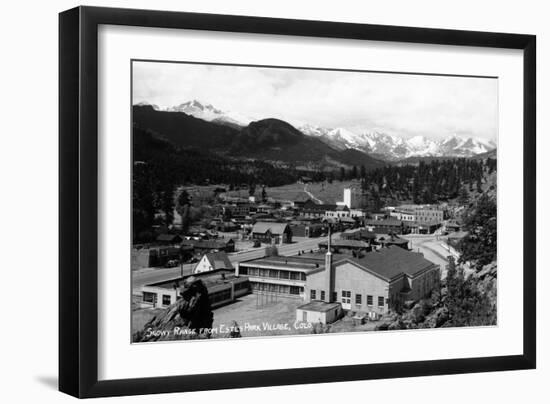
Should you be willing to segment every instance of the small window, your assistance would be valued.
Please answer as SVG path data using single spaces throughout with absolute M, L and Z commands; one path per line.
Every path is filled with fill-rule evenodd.
M 323 289 L 320 293 L 320 299 L 324 301 L 325 299 L 325 292 Z
M 379 296 L 378 299 L 378 305 L 379 307 L 383 307 L 384 305 L 384 297 Z
M 362 295 L 360 294 L 356 294 L 355 297 L 355 304 L 357 305 L 361 305 L 362 303 Z
M 337 292 L 332 292 L 332 301 L 335 302 L 338 300 L 337 296 Z
M 368 306 L 372 306 L 373 304 L 373 296 L 371 295 L 367 295 L 367 304 Z
M 155 303 L 156 298 L 155 300 L 156 295 L 155 293 L 147 292 L 143 292 L 143 301 L 146 302 L 151 303 Z
M 165 306 L 169 306 L 171 303 L 171 296 L 169 295 L 162 295 L 162 304 Z
M 316 290 L 311 290 L 310 292 L 310 296 L 311 300 L 315 300 L 316 298 Z

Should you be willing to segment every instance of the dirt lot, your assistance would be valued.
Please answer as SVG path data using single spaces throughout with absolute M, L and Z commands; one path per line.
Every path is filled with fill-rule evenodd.
M 222 332 L 231 325 L 235 320 L 241 329 L 241 336 L 246 337 L 280 335 L 284 335 L 307 334 L 311 333 L 311 329 L 295 329 L 294 324 L 296 317 L 296 308 L 305 303 L 300 299 L 277 296 L 262 296 L 255 294 L 249 294 L 239 299 L 234 303 L 221 307 L 214 310 L 214 322 L 213 327 L 220 329 L 220 334 L 214 337 L 223 337 L 227 334 Z

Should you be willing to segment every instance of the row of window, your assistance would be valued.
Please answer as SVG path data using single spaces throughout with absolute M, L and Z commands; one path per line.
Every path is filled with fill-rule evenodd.
M 280 270 L 269 269 L 257 268 L 250 268 L 240 266 L 239 273 L 243 275 L 255 276 L 268 278 L 296 280 L 305 281 L 306 277 L 305 273 L 301 272 L 294 271 Z
M 310 292 L 310 300 L 316 300 L 318 295 L 320 300 L 325 300 L 325 291 L 323 290 L 319 291 L 319 295 L 317 294 L 317 290 L 312 289 Z M 351 291 L 343 290 L 342 289 L 341 294 L 342 302 L 347 304 L 351 303 Z M 366 302 L 367 306 L 374 306 L 374 295 L 366 295 Z M 355 294 L 355 305 L 362 305 L 362 301 L 363 295 L 359 294 Z M 384 307 L 385 301 L 386 299 L 382 296 L 377 296 L 377 303 L 379 307 Z M 337 299 L 337 295 L 335 292 L 333 295 L 333 300 L 336 301 Z
M 221 291 L 210 294 L 209 293 L 209 297 L 210 303 L 214 303 L 229 300 L 231 299 L 231 289 L 226 289 Z
M 143 292 L 143 301 L 146 302 L 156 305 L 157 301 L 157 295 L 156 293 L 148 292 Z M 162 305 L 164 306 L 168 306 L 172 303 L 171 300 L 171 296 L 169 295 L 162 295 Z
M 300 295 L 303 291 L 303 287 L 296 286 L 282 285 L 266 283 L 258 282 L 251 282 L 252 290 L 257 291 L 264 291 L 268 292 L 281 294 Z

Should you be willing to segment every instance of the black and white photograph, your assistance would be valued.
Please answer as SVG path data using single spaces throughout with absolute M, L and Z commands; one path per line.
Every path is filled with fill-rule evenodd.
M 497 203 L 498 77 L 457 76 L 395 72 L 328 70 L 288 67 L 209 64 L 169 61 L 133 60 L 132 68 L 132 343 L 144 342 L 410 330 L 429 328 L 497 326 Z

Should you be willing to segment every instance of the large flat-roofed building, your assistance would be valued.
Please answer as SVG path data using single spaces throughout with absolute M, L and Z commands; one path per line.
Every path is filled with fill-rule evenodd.
M 327 303 L 339 302 L 344 310 L 348 310 L 378 315 L 385 314 L 389 309 L 393 301 L 418 300 L 429 295 L 440 283 L 440 267 L 423 257 L 422 253 L 415 253 L 396 246 L 391 246 L 386 248 L 356 256 L 337 256 L 327 253 L 325 265 L 308 273 L 305 289 L 305 297 L 307 302 L 320 301 Z
M 142 287 L 142 296 L 144 304 L 159 308 L 164 308 L 176 302 L 179 295 L 186 282 L 192 277 L 201 280 L 207 288 L 212 309 L 231 302 L 238 298 L 251 292 L 248 276 L 237 276 L 234 271 L 221 269 L 190 275 L 169 280 L 150 284 Z
M 391 215 L 396 217 L 401 220 L 409 221 L 413 221 L 421 223 L 442 222 L 444 219 L 444 210 L 440 206 L 436 205 L 431 205 L 427 204 L 425 205 L 401 205 L 395 208 Z
M 248 277 L 253 291 L 263 291 L 270 292 L 274 294 L 292 296 L 304 298 L 307 275 L 313 271 L 324 269 L 324 258 L 321 254 L 317 256 L 293 256 L 289 257 L 277 256 L 267 257 L 239 263 L 236 268 L 236 272 L 239 276 L 243 275 Z

